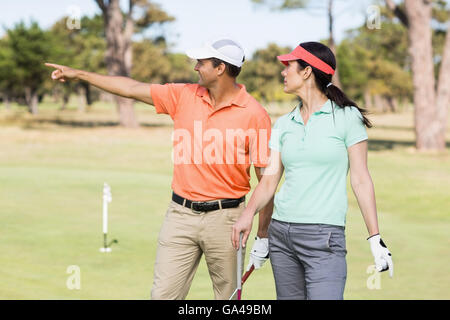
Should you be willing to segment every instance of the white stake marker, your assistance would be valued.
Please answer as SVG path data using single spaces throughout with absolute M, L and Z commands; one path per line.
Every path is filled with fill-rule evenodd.
M 111 188 L 110 187 L 107 183 L 104 183 L 103 192 L 103 225 L 104 243 L 104 247 L 99 249 L 102 252 L 111 252 L 111 248 L 109 248 L 107 242 L 108 222 L 108 205 L 112 200 Z
M 104 183 L 103 194 L 103 233 L 105 233 L 105 235 L 108 231 L 108 202 L 109 204 L 112 200 L 111 190 L 109 185 L 106 183 Z

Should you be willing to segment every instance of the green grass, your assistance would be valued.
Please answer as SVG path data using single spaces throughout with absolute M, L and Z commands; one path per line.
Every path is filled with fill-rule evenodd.
M 171 173 L 171 125 L 168 116 L 157 116 L 151 107 L 137 105 L 138 116 L 143 126 L 139 129 L 128 130 L 117 127 L 117 116 L 112 105 L 98 103 L 89 114 L 78 114 L 72 104 L 67 111 L 55 111 L 55 105 L 45 101 L 38 116 L 33 118 L 16 105 L 8 113 L 0 104 L 0 299 L 148 299 L 150 295 L 157 237 L 170 197 Z M 381 274 L 381 290 L 369 290 L 365 284 L 370 275 L 365 272 L 373 262 L 367 240 L 367 232 L 353 194 L 349 188 L 349 209 L 346 226 L 348 275 L 345 299 L 450 299 L 450 254 L 448 233 L 450 229 L 450 157 L 448 151 L 442 154 L 420 154 L 413 150 L 412 114 L 406 113 L 397 115 L 373 115 L 375 128 L 368 131 L 370 138 L 369 167 L 375 184 L 381 232 L 394 257 L 395 275 L 391 280 L 386 273 Z M 275 299 L 275 290 L 269 262 L 253 274 L 244 287 L 244 299 Z M 101 222 L 102 202 L 102 189 L 104 181 L 111 185 L 113 198 L 110 208 L 109 236 L 119 240 L 109 255 L 98 252 L 102 242 Z M 193 281 L 188 299 L 213 299 L 212 285 L 203 260 Z M 68 290 L 66 283 L 70 275 L 66 271 L 70 265 L 79 265 L 81 272 L 81 290 Z

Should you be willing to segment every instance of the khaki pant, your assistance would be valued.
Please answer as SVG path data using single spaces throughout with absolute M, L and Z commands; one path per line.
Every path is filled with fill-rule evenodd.
M 227 209 L 221 209 L 204 213 L 195 213 L 190 209 L 171 201 L 164 220 L 159 236 L 154 272 L 154 280 L 151 295 L 151 299 L 185 299 L 200 261 L 203 252 L 213 285 L 215 299 L 224 300 L 228 299 L 236 288 L 237 282 L 236 278 L 237 266 L 237 251 L 231 246 L 231 236 L 232 226 L 245 208 L 245 202 L 240 203 L 239 207 Z M 242 249 L 244 258 L 246 251 Z

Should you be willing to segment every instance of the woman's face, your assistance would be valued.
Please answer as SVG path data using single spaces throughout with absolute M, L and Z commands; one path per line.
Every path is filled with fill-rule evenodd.
M 299 65 L 297 61 L 288 61 L 288 65 L 285 68 L 281 73 L 284 78 L 284 92 L 289 93 L 294 93 L 298 92 L 301 87 L 303 86 L 304 82 L 304 74 L 307 69 L 300 70 Z

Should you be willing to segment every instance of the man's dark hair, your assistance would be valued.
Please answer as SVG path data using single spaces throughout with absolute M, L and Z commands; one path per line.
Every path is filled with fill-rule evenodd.
M 230 77 L 237 78 L 241 71 L 241 67 L 238 67 L 222 60 L 217 58 L 210 58 L 210 59 L 212 63 L 213 67 L 216 67 L 223 63 L 225 64 L 225 70 L 226 72 Z M 243 59 L 243 63 L 245 60 L 245 56 Z

